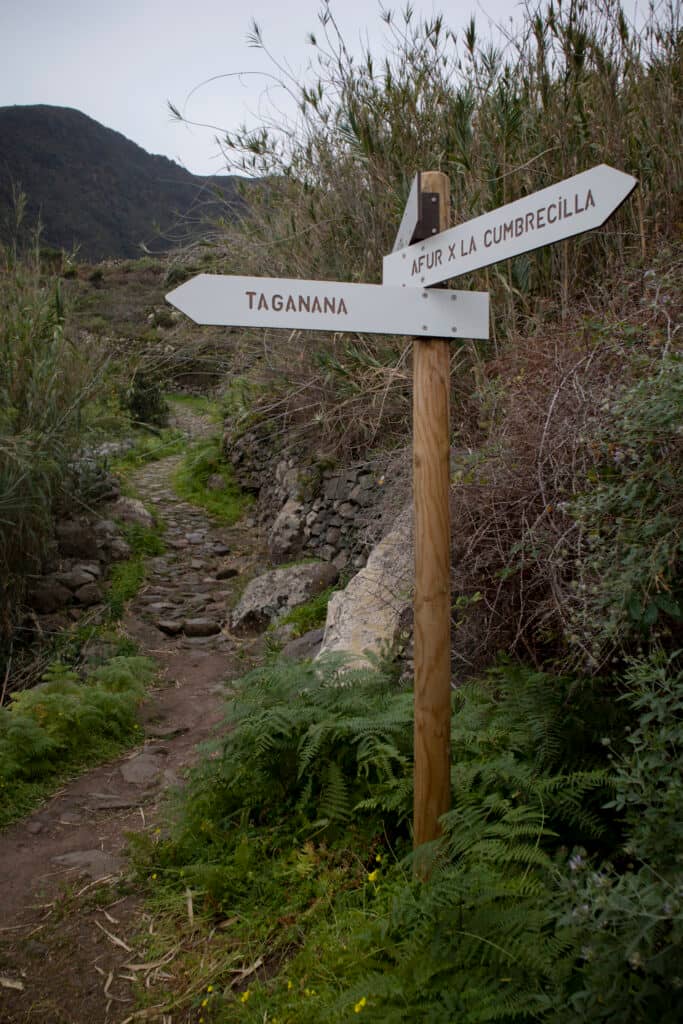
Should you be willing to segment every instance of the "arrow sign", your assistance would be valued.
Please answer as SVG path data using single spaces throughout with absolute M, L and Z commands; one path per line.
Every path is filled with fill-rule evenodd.
M 167 294 L 166 300 L 199 324 L 325 331 L 487 339 L 489 335 L 489 293 L 395 288 L 379 285 L 318 281 L 200 274 Z
M 602 164 L 442 233 L 383 258 L 383 280 L 385 285 L 423 287 L 435 284 L 601 226 L 615 211 L 637 185 L 637 178 Z

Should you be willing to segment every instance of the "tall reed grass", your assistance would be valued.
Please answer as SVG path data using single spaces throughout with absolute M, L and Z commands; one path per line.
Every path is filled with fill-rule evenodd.
M 382 255 L 390 251 L 413 174 L 420 169 L 444 170 L 451 178 L 453 219 L 457 224 L 604 161 L 637 176 L 641 186 L 635 198 L 608 226 L 581 239 L 518 258 L 476 277 L 476 283 L 493 287 L 500 330 L 537 310 L 539 299 L 561 293 L 563 306 L 590 289 L 594 276 L 620 264 L 626 255 L 646 259 L 662 236 L 680 231 L 683 166 L 683 37 L 679 5 L 671 1 L 653 6 L 640 32 L 629 23 L 618 0 L 571 0 L 565 3 L 525 4 L 516 30 L 499 30 L 497 43 L 480 36 L 473 19 L 460 37 L 450 30 L 442 15 L 419 22 L 409 6 L 399 18 L 389 11 L 382 13 L 389 45 L 387 55 L 378 62 L 369 50 L 354 60 L 328 5 L 322 9 L 320 35 L 311 35 L 313 68 L 303 82 L 288 76 L 274 60 L 281 85 L 299 104 L 296 122 L 265 118 L 257 129 L 242 128 L 223 137 L 224 152 L 231 168 L 269 179 L 267 191 L 249 190 L 252 217 L 224 239 L 233 258 L 242 267 L 259 273 L 379 281 Z M 251 42 L 269 53 L 262 30 L 254 24 Z
M 546 323 L 566 322 L 578 305 L 601 306 L 619 291 L 624 266 L 647 267 L 666 241 L 679 235 L 683 218 L 683 32 L 678 3 L 654 4 L 637 32 L 617 0 L 572 0 L 544 5 L 526 1 L 516 29 L 499 29 L 497 42 L 480 35 L 474 20 L 457 36 L 441 15 L 420 21 L 408 6 L 401 16 L 383 12 L 388 49 L 380 61 L 369 51 L 354 60 L 328 5 L 323 8 L 319 34 L 312 36 L 312 67 L 302 80 L 290 76 L 266 43 L 267 33 L 254 23 L 251 42 L 272 57 L 275 78 L 297 104 L 298 118 L 288 123 L 281 113 L 265 114 L 257 128 L 241 128 L 222 137 L 228 168 L 261 178 L 263 189 L 248 183 L 249 215 L 236 226 L 217 225 L 214 240 L 219 264 L 231 273 L 379 282 L 383 255 L 391 250 L 413 175 L 420 169 L 442 170 L 451 177 L 453 221 L 458 224 L 604 161 L 635 176 L 640 184 L 634 195 L 603 228 L 457 279 L 456 286 L 490 291 L 493 315 L 492 340 L 479 349 L 499 356 L 510 334 Z M 300 335 L 272 344 L 260 333 L 253 344 L 259 348 L 265 388 L 263 406 L 283 433 L 291 428 L 354 456 L 383 436 L 396 444 L 410 403 L 405 344 L 395 339 L 370 339 L 349 345 L 346 337 L 321 340 Z M 338 394 L 343 394 L 346 419 L 354 429 L 339 429 Z
M 0 644 L 10 641 L 17 603 L 30 575 L 39 572 L 46 549 L 52 535 L 53 517 L 59 505 L 71 499 L 68 491 L 69 467 L 84 442 L 83 406 L 94 398 L 100 379 L 101 356 L 85 343 L 76 343 L 66 326 L 64 302 L 58 278 L 42 269 L 38 239 L 33 246 L 20 253 L 15 245 L 0 250 Z

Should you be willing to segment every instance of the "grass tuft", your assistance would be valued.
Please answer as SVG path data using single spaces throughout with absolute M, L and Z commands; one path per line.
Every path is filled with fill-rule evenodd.
M 81 678 L 75 670 L 60 662 L 53 662 L 44 674 L 42 683 L 31 689 L 15 693 L 8 705 L 0 710 L 0 828 L 26 813 L 69 777 L 85 768 L 113 757 L 127 746 L 142 738 L 135 711 L 155 673 L 154 663 L 150 659 L 139 657 L 113 657 Z
M 174 475 L 173 482 L 176 491 L 180 497 L 205 509 L 219 522 L 230 525 L 238 521 L 253 501 L 252 497 L 244 493 L 235 482 L 230 466 L 225 462 L 219 438 L 200 442 L 192 448 Z M 211 476 L 218 476 L 225 486 L 221 489 L 210 489 L 207 484 Z

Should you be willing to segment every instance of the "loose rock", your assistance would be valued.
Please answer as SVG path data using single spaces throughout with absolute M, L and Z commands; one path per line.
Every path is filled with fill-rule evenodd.
M 71 591 L 55 579 L 45 578 L 36 582 L 31 589 L 28 596 L 31 607 L 40 614 L 50 614 L 59 611 L 71 602 L 72 596 Z
M 214 620 L 207 618 L 186 619 L 183 625 L 183 630 L 186 636 L 191 637 L 208 637 L 220 633 L 221 629 L 219 623 Z
M 120 497 L 109 509 L 111 516 L 118 518 L 128 523 L 137 524 L 149 528 L 153 527 L 153 517 L 140 500 L 128 497 Z
M 173 636 L 177 636 L 181 634 L 183 630 L 183 621 L 165 620 L 158 620 L 156 624 L 157 628 L 166 635 Z
M 95 575 L 77 566 L 67 572 L 57 573 L 56 578 L 61 584 L 74 591 L 86 585 L 94 582 Z
M 81 587 L 75 592 L 74 596 L 78 603 L 86 607 L 90 607 L 102 601 L 102 594 L 100 588 L 96 583 L 92 582 Z
M 336 568 L 332 565 L 317 562 L 305 564 L 285 569 L 279 569 L 263 574 L 250 582 L 232 616 L 232 626 L 235 631 L 259 631 L 292 608 L 305 602 L 335 582 L 338 576 Z

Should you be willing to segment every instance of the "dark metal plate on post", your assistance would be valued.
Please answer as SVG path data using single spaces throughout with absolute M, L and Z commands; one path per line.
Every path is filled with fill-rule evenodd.
M 437 234 L 439 230 L 439 197 L 438 193 L 425 192 L 420 194 L 420 214 L 419 219 L 412 237 L 412 242 L 418 242 Z

